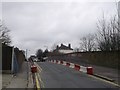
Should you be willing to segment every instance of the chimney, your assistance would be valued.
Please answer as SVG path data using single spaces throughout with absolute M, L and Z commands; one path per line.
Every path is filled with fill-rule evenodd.
M 62 42 L 61 45 L 62 46 L 63 46 Z
M 71 48 L 71 44 L 68 44 L 68 47 Z
M 59 48 L 58 44 L 57 46 L 57 50 Z

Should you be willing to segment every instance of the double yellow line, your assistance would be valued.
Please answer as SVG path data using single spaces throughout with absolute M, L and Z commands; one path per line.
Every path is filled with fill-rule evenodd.
M 40 90 L 40 83 L 36 74 L 35 73 L 36 85 L 37 90 Z
M 41 80 L 40 73 L 42 70 L 40 66 L 36 63 L 35 64 L 37 67 L 37 73 L 35 73 L 36 85 L 37 90 L 40 90 L 41 87 L 44 87 L 43 81 Z

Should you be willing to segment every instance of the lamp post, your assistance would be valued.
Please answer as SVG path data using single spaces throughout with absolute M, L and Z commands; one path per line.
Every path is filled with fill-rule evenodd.
M 26 50 L 26 60 L 27 58 L 27 48 Z
M 27 54 L 28 56 L 28 51 L 31 51 L 27 49 L 26 50 L 26 54 L 25 52 L 27 63 L 27 79 L 28 81 L 30 76 L 29 75 L 29 70 L 30 70 L 28 57 Z

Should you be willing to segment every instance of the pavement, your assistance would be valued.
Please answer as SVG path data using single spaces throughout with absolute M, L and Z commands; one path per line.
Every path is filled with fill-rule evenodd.
M 98 66 L 92 65 L 92 66 L 94 70 L 94 74 L 101 76 L 99 77 L 108 78 L 106 79 L 110 80 L 115 83 L 119 85 L 120 85 L 120 70 L 106 67 Z
M 2 77 L 2 88 L 7 88 L 5 89 L 10 88 L 17 88 L 15 89 L 20 88 L 24 89 L 29 88 L 33 88 L 32 80 L 30 79 L 32 79 L 31 76 L 30 70 L 30 66 L 29 62 L 26 62 L 24 61 L 19 72 L 15 75 L 17 76 L 13 76 L 12 74 L 3 74 Z
M 115 83 L 119 85 L 120 85 L 120 70 L 107 67 L 94 65 L 92 64 L 86 63 L 88 64 L 84 63 L 81 63 L 79 64 L 87 67 L 91 66 L 92 68 L 93 66 L 93 73 L 96 75 L 104 78 L 110 80 Z

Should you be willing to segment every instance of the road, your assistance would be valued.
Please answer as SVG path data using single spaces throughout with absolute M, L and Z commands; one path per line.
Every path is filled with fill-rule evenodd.
M 46 88 L 115 88 L 117 87 L 109 83 L 94 77 L 81 72 L 75 70 L 66 66 L 56 64 L 48 62 L 37 62 L 37 63 L 41 69 L 41 73 L 40 71 L 39 75 L 40 73 L 39 77 L 42 83 L 41 87 Z

